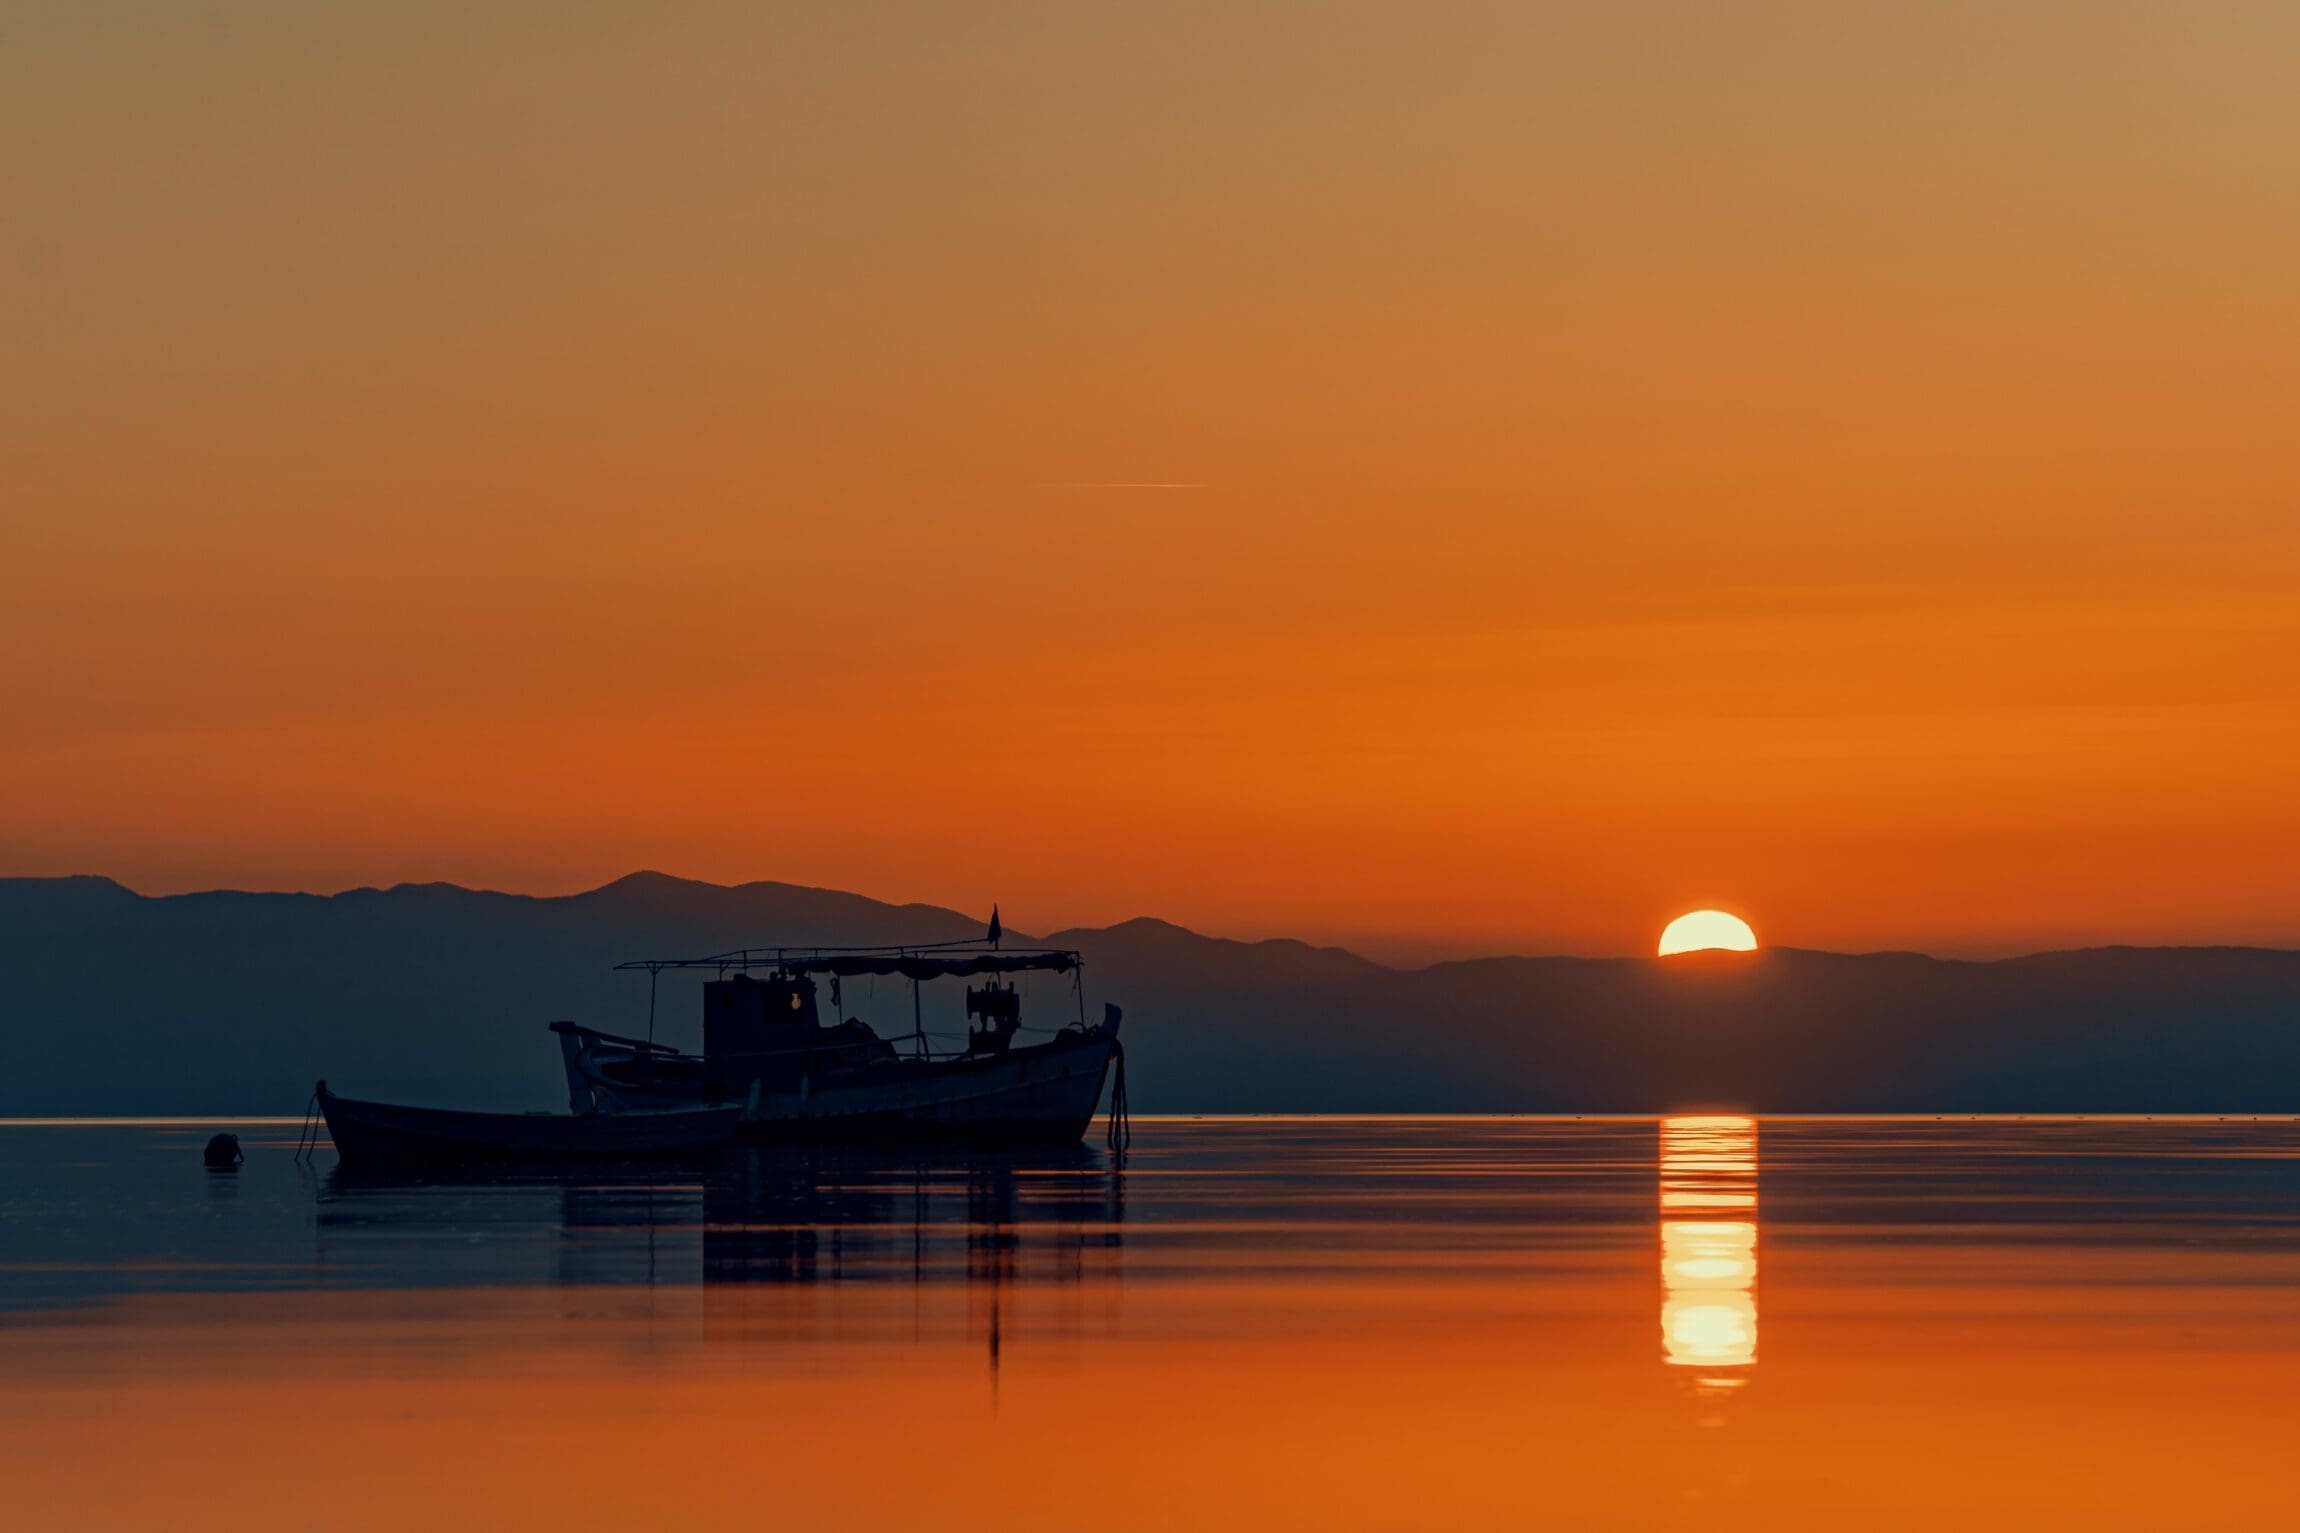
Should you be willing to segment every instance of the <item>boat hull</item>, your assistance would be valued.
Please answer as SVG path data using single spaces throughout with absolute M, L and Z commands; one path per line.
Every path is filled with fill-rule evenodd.
M 1074 1143 L 1081 1139 L 1096 1113 L 1115 1048 L 1115 1039 L 1092 1035 L 1017 1050 L 994 1058 L 934 1063 L 915 1077 L 766 1096 L 737 1129 L 738 1142 L 863 1144 L 897 1142 L 932 1142 L 1002 1145 Z
M 347 1099 L 322 1089 L 318 1101 L 339 1157 L 347 1164 L 426 1162 L 478 1163 L 683 1158 L 710 1155 L 730 1143 L 743 1113 L 739 1107 L 700 1107 L 674 1111 L 576 1116 L 463 1112 Z
M 766 1092 L 747 1102 L 736 1136 L 737 1143 L 1044 1145 L 1079 1142 L 1095 1116 L 1118 1045 L 1115 1024 L 996 1054 L 934 1061 L 900 1060 L 866 1071 L 803 1081 L 796 1091 Z M 666 1088 L 601 1070 L 602 1058 L 616 1051 L 589 1042 L 597 1036 L 563 1025 L 571 1093 L 611 1114 L 658 1107 L 675 1098 Z

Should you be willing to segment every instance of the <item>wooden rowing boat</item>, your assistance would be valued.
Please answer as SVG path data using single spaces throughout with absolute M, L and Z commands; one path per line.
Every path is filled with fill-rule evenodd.
M 417 1161 L 481 1162 L 660 1158 L 708 1155 L 729 1143 L 743 1115 L 742 1106 L 676 1108 L 658 1111 L 573 1115 L 542 1113 L 511 1114 L 457 1111 L 350 1099 L 334 1094 L 322 1080 L 314 1092 L 339 1156 L 347 1164 Z

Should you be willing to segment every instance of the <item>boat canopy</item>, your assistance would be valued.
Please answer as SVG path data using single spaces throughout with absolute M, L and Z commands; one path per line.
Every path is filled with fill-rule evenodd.
M 707 968 L 722 972 L 768 967 L 790 975 L 819 974 L 843 977 L 899 976 L 915 980 L 1039 971 L 1070 972 L 1081 966 L 1077 950 L 1049 949 L 998 950 L 970 946 L 962 950 L 906 948 L 856 949 L 798 949 L 756 948 L 692 959 L 642 959 L 617 965 L 618 969 L 649 970 Z
M 1050 951 L 1038 953 L 990 953 L 967 955 L 907 955 L 903 956 L 839 954 L 781 960 L 777 965 L 788 972 L 844 976 L 893 975 L 919 979 L 1033 971 L 1067 972 L 1079 966 L 1076 953 Z

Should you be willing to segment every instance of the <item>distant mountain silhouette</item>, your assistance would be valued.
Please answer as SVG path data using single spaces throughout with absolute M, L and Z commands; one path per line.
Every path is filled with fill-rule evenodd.
M 1398 971 L 1341 950 L 1285 941 L 1235 943 L 1147 919 L 1044 939 L 1085 951 L 1087 1000 L 1125 1006 L 1131 1095 L 1139 1111 L 1651 1111 L 1715 1105 L 1774 1111 L 2286 1111 L 2300 1109 L 2300 952 L 2232 948 L 2096 949 L 1985 963 L 1783 950 L 1652 959 L 1493 958 Z M 318 1075 L 346 1093 L 472 1106 L 563 1107 L 549 1020 L 566 1017 L 623 1033 L 647 1028 L 646 977 L 609 972 L 624 957 L 713 953 L 751 943 L 853 944 L 977 937 L 980 917 L 771 882 L 724 887 L 641 872 L 581 895 L 543 899 L 428 884 L 323 896 L 221 892 L 147 898 L 104 878 L 0 879 L 0 1115 L 296 1112 Z M 851 981 L 843 999 L 886 1034 L 911 1030 L 908 985 Z M 685 1047 L 698 1041 L 696 981 L 663 978 L 657 1035 Z M 1042 976 L 1026 993 L 1026 1023 L 1055 1026 L 1074 1013 L 1068 980 Z M 926 990 L 929 1030 L 962 1031 L 958 986 Z

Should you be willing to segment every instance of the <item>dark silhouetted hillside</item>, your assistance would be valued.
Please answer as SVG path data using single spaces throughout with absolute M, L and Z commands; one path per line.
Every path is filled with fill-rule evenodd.
M 1047 938 L 1086 951 L 1087 1000 L 1125 1005 L 1131 1092 L 1140 1111 L 1650 1111 L 1709 1105 L 1776 1111 L 2279 1111 L 2300 1109 L 2300 953 L 2251 949 L 2097 949 L 1986 963 L 1786 950 L 1649 959 L 1496 958 L 1397 971 L 1334 948 L 1213 940 L 1152 919 Z M 321 896 L 227 893 L 145 898 L 102 878 L 0 881 L 0 1114 L 295 1112 L 319 1074 L 345 1092 L 474 1106 L 560 1106 L 558 1055 L 543 1024 L 563 1016 L 625 1033 L 646 1028 L 646 977 L 609 971 L 623 957 L 714 952 L 761 941 L 832 944 L 959 939 L 980 934 L 978 917 L 769 882 L 730 888 L 641 873 L 578 896 L 537 899 L 430 884 Z M 856 981 L 844 999 L 887 1034 L 910 1030 L 909 986 Z M 695 981 L 663 980 L 658 1035 L 689 1047 L 697 1040 Z M 1028 1022 L 1052 1026 L 1072 1014 L 1068 980 L 1040 976 L 1027 994 Z M 927 990 L 929 1029 L 960 1030 L 958 986 Z

